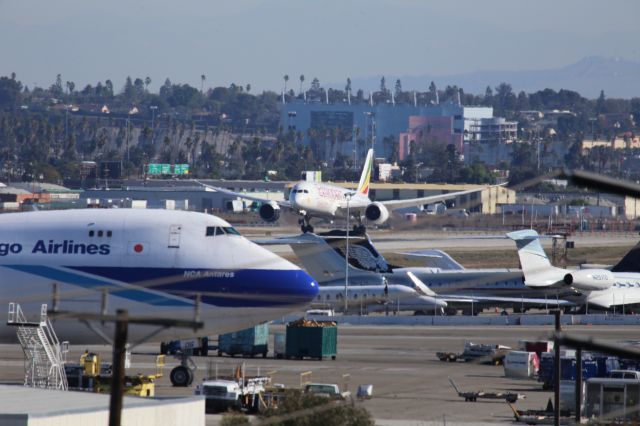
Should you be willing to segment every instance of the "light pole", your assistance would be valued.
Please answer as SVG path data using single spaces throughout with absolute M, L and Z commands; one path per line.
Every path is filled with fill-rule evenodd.
M 366 112 L 364 113 L 367 117 L 371 117 L 371 149 L 374 149 L 375 139 L 375 125 L 376 127 L 375 118 L 375 112 L 371 111 L 372 112 Z
M 346 234 L 346 240 L 345 263 L 345 280 L 344 303 L 344 310 L 346 316 L 348 307 L 348 288 L 349 266 L 349 239 L 350 217 L 350 203 L 352 196 L 355 194 L 351 192 L 348 192 L 344 194 L 347 204 Z
M 152 113 L 151 123 L 152 137 L 152 145 L 154 144 L 155 136 L 154 124 L 155 112 L 158 108 L 159 107 L 155 105 L 151 105 L 149 108 L 151 109 Z

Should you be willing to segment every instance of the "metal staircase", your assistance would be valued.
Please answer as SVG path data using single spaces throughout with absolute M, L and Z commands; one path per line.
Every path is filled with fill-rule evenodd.
M 52 325 L 47 315 L 47 304 L 42 304 L 39 322 L 28 322 L 21 309 L 20 304 L 10 303 L 9 308 L 7 325 L 16 327 L 17 335 L 25 356 L 25 386 L 40 388 L 67 390 L 68 385 L 64 367 L 68 350 L 68 342 L 59 342 Z

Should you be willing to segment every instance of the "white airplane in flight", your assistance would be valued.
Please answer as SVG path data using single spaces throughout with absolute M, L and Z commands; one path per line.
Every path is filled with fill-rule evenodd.
M 378 225 L 385 223 L 389 217 L 389 211 L 397 209 L 425 205 L 456 198 L 461 195 L 477 192 L 478 189 L 460 191 L 411 199 L 382 201 L 370 201 L 369 196 L 369 190 L 373 168 L 373 150 L 369 149 L 358 186 L 355 191 L 326 183 L 319 183 L 302 181 L 295 184 L 290 192 L 288 201 L 275 201 L 236 192 L 223 188 L 211 186 L 198 182 L 202 185 L 219 192 L 262 203 L 259 212 L 261 218 L 269 223 L 279 220 L 281 208 L 291 209 L 301 216 L 300 222 L 302 232 L 313 232 L 313 228 L 310 224 L 311 217 L 332 220 L 338 218 L 346 218 L 348 209 L 350 215 L 354 216 L 363 232 L 362 220 L 365 219 L 369 222 Z
M 192 212 L 159 210 L 115 209 L 84 209 L 80 210 L 24 212 L 0 215 L 0 299 L 6 306 L 11 302 L 19 303 L 25 313 L 39 313 L 41 304 L 55 302 L 48 308 L 62 312 L 113 314 L 120 308 L 137 317 L 181 319 L 191 321 L 197 318 L 205 325 L 196 335 L 209 335 L 237 331 L 305 307 L 318 295 L 318 285 L 308 274 L 296 266 L 241 236 L 229 223 L 215 216 Z M 104 336 L 113 336 L 114 324 L 110 322 L 82 322 L 75 320 L 55 320 L 55 326 L 58 336 L 75 344 L 105 343 Z M 154 335 L 155 340 L 164 341 L 195 336 L 196 330 L 167 328 Z M 150 336 L 158 327 L 133 324 L 129 329 L 129 337 L 133 342 Z M 16 342 L 16 330 L 6 325 L 0 327 L 0 343 Z
M 572 270 L 555 267 L 551 264 L 540 243 L 538 233 L 533 230 L 522 230 L 510 233 L 506 235 L 517 243 L 518 253 L 523 271 L 526 286 L 537 289 L 573 289 L 577 294 L 574 302 L 604 309 L 609 309 L 616 306 L 636 304 L 640 303 L 640 250 L 636 245 L 620 262 L 611 269 L 586 269 Z

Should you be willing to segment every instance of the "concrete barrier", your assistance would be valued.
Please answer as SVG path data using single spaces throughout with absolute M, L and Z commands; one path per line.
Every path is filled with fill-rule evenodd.
M 491 315 L 469 316 L 456 316 L 402 315 L 376 316 L 345 315 L 327 316 L 309 315 L 305 318 L 321 321 L 334 321 L 341 324 L 370 326 L 374 325 L 435 326 L 551 326 L 555 325 L 555 316 L 551 315 L 521 314 L 515 314 L 506 316 Z M 640 315 L 620 315 L 590 314 L 588 315 L 561 315 L 561 325 L 640 325 Z M 272 323 L 277 324 L 284 324 L 299 319 L 302 315 L 289 315 Z

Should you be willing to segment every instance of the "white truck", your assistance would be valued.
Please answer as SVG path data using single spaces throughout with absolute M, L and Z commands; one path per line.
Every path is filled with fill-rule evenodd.
M 231 410 L 244 410 L 253 413 L 257 412 L 259 408 L 260 395 L 264 392 L 266 386 L 270 381 L 270 377 L 253 377 L 239 380 L 231 379 L 222 379 L 204 380 L 201 385 L 198 385 L 195 390 L 195 395 L 203 395 L 205 398 L 205 407 L 206 413 L 213 413 Z
M 304 392 L 312 394 L 318 396 L 326 397 L 332 399 L 347 399 L 351 395 L 349 391 L 341 392 L 337 384 L 319 383 L 308 383 L 305 385 Z

